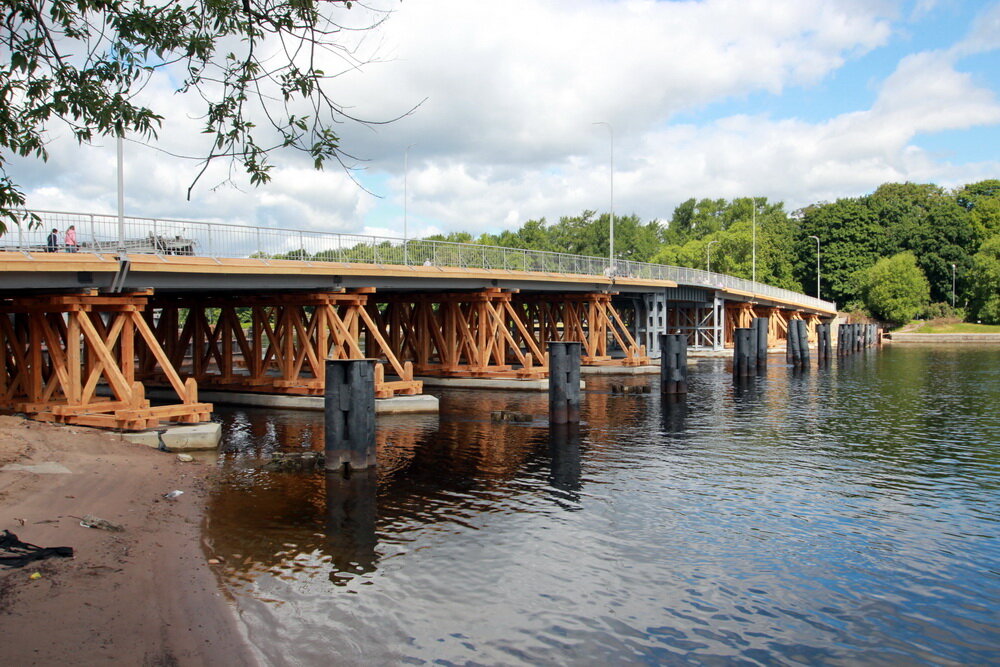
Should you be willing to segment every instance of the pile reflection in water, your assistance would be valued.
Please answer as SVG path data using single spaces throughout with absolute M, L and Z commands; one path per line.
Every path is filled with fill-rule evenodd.
M 691 394 L 681 401 L 658 395 L 655 378 L 615 378 L 620 382 L 653 384 L 653 394 L 612 395 L 607 379 L 589 378 L 581 426 L 558 431 L 547 428 L 545 396 L 454 391 L 443 394 L 441 417 L 380 419 L 377 472 L 365 480 L 332 479 L 323 473 L 263 473 L 258 466 L 271 450 L 322 449 L 321 415 L 233 410 L 222 415 L 226 433 L 225 480 L 210 500 L 207 535 L 224 564 L 254 643 L 273 664 L 365 664 L 385 662 L 567 663 L 708 661 L 793 662 L 997 662 L 1000 627 L 994 615 L 1000 592 L 997 504 L 1000 478 L 1000 405 L 1000 350 L 888 350 L 834 360 L 828 370 L 797 373 L 773 358 L 766 375 L 736 387 L 724 361 L 704 361 L 691 375 Z M 506 409 L 537 415 L 530 424 L 491 423 L 490 411 Z
M 332 471 L 326 473 L 326 534 L 328 541 L 327 551 L 330 555 L 333 568 L 329 578 L 336 584 L 345 582 L 341 573 L 348 572 L 362 574 L 374 571 L 378 560 L 376 553 L 376 474 L 373 469 L 352 472 Z

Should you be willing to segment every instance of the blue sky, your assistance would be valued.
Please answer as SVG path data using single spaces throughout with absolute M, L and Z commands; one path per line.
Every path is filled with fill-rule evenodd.
M 407 209 L 411 236 L 462 230 L 478 233 L 516 227 L 531 218 L 554 218 L 609 206 L 609 133 L 597 120 L 614 125 L 615 211 L 668 220 L 675 206 L 689 197 L 765 196 L 786 201 L 789 210 L 815 201 L 862 195 L 888 181 L 934 182 L 948 187 L 1000 175 L 1000 3 L 953 0 L 711 0 L 661 3 L 650 0 L 510 0 L 505 3 L 470 3 L 465 0 L 378 1 L 393 11 L 391 18 L 357 48 L 372 63 L 337 78 L 333 94 L 361 116 L 391 118 L 426 99 L 409 117 L 375 129 L 344 124 L 342 137 L 347 150 L 366 159 L 356 178 L 380 197 L 372 197 L 337 170 L 316 173 L 298 155 L 276 156 L 275 180 L 265 188 L 214 186 L 224 176 L 210 173 L 188 202 L 184 195 L 197 168 L 140 145 L 130 145 L 126 173 L 127 211 L 136 215 L 195 218 L 401 236 L 403 213 L 403 152 L 411 144 Z M 82 149 L 55 131 L 48 165 L 14 162 L 34 208 L 114 211 L 113 142 Z M 159 147 L 186 155 L 203 151 L 196 99 L 175 95 L 165 75 L 146 88 L 150 103 L 168 111 Z

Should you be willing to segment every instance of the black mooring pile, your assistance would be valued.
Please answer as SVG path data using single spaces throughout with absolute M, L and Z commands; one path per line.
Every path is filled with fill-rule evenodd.
M 752 320 L 751 328 L 753 331 L 752 338 L 756 347 L 756 364 L 758 371 L 766 369 L 767 362 L 769 335 L 769 318 L 765 317 L 759 317 Z
M 740 380 L 750 377 L 752 373 L 756 373 L 756 343 L 753 339 L 753 334 L 754 330 L 751 328 L 736 328 L 734 331 L 734 342 L 733 375 L 735 379 Z
M 354 360 L 326 360 L 324 397 L 325 423 L 325 466 L 327 470 L 360 470 L 376 466 L 374 360 L 370 359 Z
M 553 425 L 580 422 L 580 361 L 582 346 L 581 342 L 563 342 L 549 341 L 548 346 L 549 368 L 549 420 Z
M 682 334 L 661 334 L 660 338 L 661 358 L 661 390 L 663 394 L 686 394 L 688 390 L 687 379 L 688 375 L 687 356 L 687 337 Z

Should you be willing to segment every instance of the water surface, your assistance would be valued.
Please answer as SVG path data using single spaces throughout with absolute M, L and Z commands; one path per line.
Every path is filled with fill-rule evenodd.
M 322 473 L 267 473 L 259 469 L 271 452 L 323 449 L 321 414 L 235 408 L 218 414 L 224 426 L 223 480 L 209 502 L 207 538 L 224 561 L 223 571 L 256 647 L 271 664 L 732 664 L 943 664 L 1000 662 L 1000 502 L 1000 349 L 896 347 L 834 361 L 832 368 L 796 373 L 774 358 L 766 376 L 734 388 L 725 361 L 704 359 L 692 370 L 690 395 L 680 403 L 663 400 L 655 377 L 588 378 L 581 424 L 577 429 L 548 429 L 545 394 L 454 390 L 442 393 L 440 416 L 379 418 L 377 472 L 344 478 Z M 491 423 L 490 412 L 501 408 L 533 413 L 532 424 Z M 653 385 L 651 394 L 612 395 L 611 381 Z

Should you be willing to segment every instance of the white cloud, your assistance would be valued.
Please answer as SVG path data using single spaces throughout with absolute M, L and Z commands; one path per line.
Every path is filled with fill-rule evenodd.
M 1000 48 L 1000 3 L 994 3 L 986 7 L 975 20 L 966 38 L 956 45 L 954 50 L 957 55 L 965 55 L 990 51 Z
M 998 172 L 998 163 L 951 165 L 911 145 L 921 133 L 1000 124 L 996 95 L 959 70 L 960 57 L 997 48 L 998 4 L 981 14 L 965 39 L 950 50 L 909 54 L 880 84 L 873 105 L 812 121 L 756 111 L 700 122 L 697 115 L 710 104 L 736 104 L 752 95 L 780 96 L 790 89 L 809 90 L 851 60 L 889 43 L 896 30 L 898 3 L 855 0 L 707 0 L 700 2 L 573 0 L 513 0 L 503 3 L 433 0 L 399 3 L 383 0 L 395 13 L 357 46 L 358 58 L 379 60 L 338 78 L 333 91 L 354 115 L 377 120 L 396 116 L 426 98 L 413 115 L 385 126 L 342 125 L 344 146 L 370 161 L 362 178 L 402 211 L 403 151 L 410 143 L 408 212 L 411 234 L 515 227 L 528 218 L 553 217 L 608 207 L 608 133 L 592 123 L 606 120 L 615 126 L 615 211 L 663 218 L 689 196 L 736 196 L 755 192 L 796 205 L 867 191 L 887 180 L 933 180 L 946 185 Z M 204 175 L 187 203 L 185 194 L 199 166 L 131 143 L 128 147 L 127 209 L 129 213 L 344 231 L 402 231 L 402 215 L 370 219 L 378 204 L 337 168 L 315 173 L 301 156 L 276 156 L 273 182 L 264 188 L 216 186 L 230 175 L 220 164 Z M 82 149 L 63 136 L 52 144 L 48 165 L 18 159 L 12 164 L 34 207 L 104 211 L 115 210 L 114 144 Z M 168 79 L 156 79 L 144 94 L 158 107 L 169 111 L 160 146 L 178 155 L 201 155 L 205 148 L 196 99 L 174 94 Z M 917 13 L 934 12 L 933 3 L 922 1 Z M 328 69 L 339 72 L 345 61 L 336 58 Z

